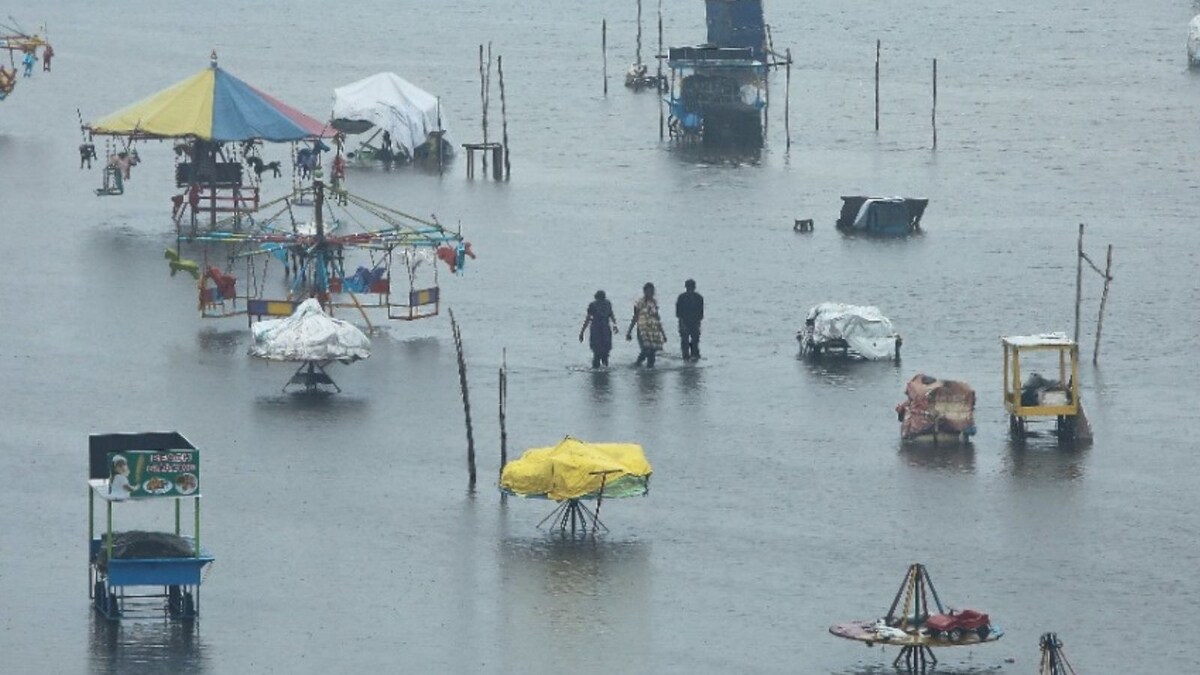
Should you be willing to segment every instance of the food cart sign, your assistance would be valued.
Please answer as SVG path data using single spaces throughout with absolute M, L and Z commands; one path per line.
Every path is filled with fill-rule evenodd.
M 131 450 L 107 453 L 110 472 L 109 491 L 112 499 L 171 497 L 183 497 L 199 493 L 199 450 Z

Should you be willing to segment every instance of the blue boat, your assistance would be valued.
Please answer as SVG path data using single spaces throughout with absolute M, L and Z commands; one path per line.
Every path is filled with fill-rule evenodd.
M 836 228 L 844 233 L 861 234 L 890 237 L 901 237 L 920 232 L 920 221 L 928 203 L 928 199 L 896 197 L 885 198 L 861 196 L 842 196 L 843 203 L 840 215 L 836 223 Z

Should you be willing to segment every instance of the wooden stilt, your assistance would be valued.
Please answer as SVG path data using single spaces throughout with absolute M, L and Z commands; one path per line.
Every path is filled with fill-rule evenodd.
M 931 114 L 932 136 L 932 146 L 935 151 L 937 148 L 937 123 L 936 119 L 937 111 L 937 59 L 934 57 L 932 72 L 932 109 Z
M 509 150 L 509 140 L 507 132 L 506 99 L 503 73 L 502 66 L 502 56 L 497 56 L 497 69 L 499 81 L 501 104 L 503 157 L 504 167 L 504 178 L 506 181 L 509 177 L 511 168 Z
M 874 128 L 877 133 L 880 127 L 879 100 L 880 102 L 880 63 L 881 41 L 877 39 L 875 63 L 874 102 L 874 109 L 875 113 L 874 118 Z
M 456 348 L 461 394 L 463 402 L 467 440 L 467 455 L 469 475 L 469 487 L 473 492 L 476 482 L 476 473 L 475 452 L 469 400 L 469 391 L 460 329 L 452 310 L 449 311 L 453 336 Z
M 1102 296 L 1099 311 L 1092 362 L 1095 366 L 1098 362 L 1098 357 L 1102 328 L 1103 318 L 1111 281 L 1112 280 L 1111 271 L 1113 247 L 1110 243 L 1107 248 L 1107 254 L 1106 265 L 1104 275 L 1104 283 Z
M 1073 339 L 1077 344 L 1079 340 L 1080 322 L 1080 313 L 1082 289 L 1082 267 L 1084 255 L 1083 248 L 1084 224 L 1080 222 L 1077 247 L 1077 263 L 1076 290 L 1074 314 L 1074 334 Z
M 608 91 L 607 60 L 607 22 L 605 18 L 602 22 L 602 48 L 603 70 L 603 92 L 605 97 L 607 97 Z
M 792 59 L 791 50 L 789 47 L 786 51 L 785 92 L 784 113 L 785 138 L 786 142 L 785 148 L 790 149 L 791 142 L 790 135 L 790 79 Z

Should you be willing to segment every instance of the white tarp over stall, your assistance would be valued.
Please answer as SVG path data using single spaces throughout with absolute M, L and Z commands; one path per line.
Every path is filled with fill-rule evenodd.
M 413 156 L 415 148 L 425 143 L 429 133 L 446 129 L 444 112 L 440 113 L 438 98 L 391 72 L 382 72 L 334 89 L 335 100 L 332 115 L 333 119 L 357 120 L 369 122 L 389 134 L 392 142 L 402 146 Z
M 289 318 L 256 322 L 252 327 L 254 343 L 249 352 L 252 356 L 271 360 L 288 361 L 325 361 L 329 360 L 350 361 L 367 358 L 370 352 L 370 340 L 360 329 L 345 321 L 326 315 L 317 300 L 311 298 L 301 303 Z
M 897 335 L 889 319 L 883 315 L 876 306 L 860 306 L 831 302 L 826 302 L 817 305 L 811 309 L 807 317 L 811 324 L 813 340 L 818 344 L 839 339 L 844 340 L 850 348 L 865 358 L 872 359 L 891 359 L 895 352 Z

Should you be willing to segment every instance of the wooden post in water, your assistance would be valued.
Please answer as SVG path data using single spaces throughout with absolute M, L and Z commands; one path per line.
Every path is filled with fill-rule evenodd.
M 605 97 L 607 97 L 608 91 L 607 62 L 607 23 L 605 18 L 602 22 L 602 48 L 603 70 L 603 92 Z
M 465 422 L 467 437 L 467 455 L 469 475 L 469 487 L 473 492 L 476 482 L 476 473 L 475 452 L 469 400 L 469 391 L 466 373 L 465 361 L 460 330 L 453 313 L 452 308 L 449 311 L 453 336 L 456 348 L 461 394 L 464 408 Z
M 785 136 L 786 142 L 785 149 L 790 149 L 791 140 L 790 137 L 790 78 L 792 58 L 790 46 L 786 51 L 785 91 L 785 106 L 784 110 Z
M 934 57 L 932 72 L 932 108 L 931 117 L 933 144 L 933 149 L 937 149 L 937 130 L 936 123 L 937 101 L 937 59 Z
M 764 91 L 766 99 L 762 114 L 763 135 L 764 143 L 768 131 L 769 123 L 770 89 L 769 85 L 770 67 L 764 67 L 763 75 Z
M 508 180 L 510 173 L 509 140 L 507 132 L 506 103 L 506 99 L 502 65 L 502 56 L 497 56 L 497 70 L 499 78 L 500 95 L 501 99 L 502 129 L 502 136 L 504 159 L 504 179 Z
M 506 349 L 502 353 L 502 364 L 499 370 L 499 419 L 500 441 L 500 474 L 507 463 L 507 444 L 506 421 L 507 393 L 507 380 Z M 502 502 L 505 500 L 505 494 L 501 493 Z
M 657 26 L 658 34 L 658 48 L 656 56 L 657 63 L 657 79 L 656 88 L 658 96 L 659 122 L 659 126 L 660 142 L 664 137 L 664 122 L 663 99 L 662 95 L 664 78 L 663 75 L 663 26 L 661 6 L 661 0 L 658 6 Z
M 1106 265 L 1104 273 L 1104 283 L 1102 296 L 1099 310 L 1097 327 L 1092 361 L 1095 366 L 1098 362 L 1098 357 L 1104 312 L 1109 291 L 1110 283 L 1112 279 L 1111 273 L 1112 257 L 1113 248 L 1111 244 L 1107 248 L 1107 256 Z
M 880 127 L 879 102 L 880 97 L 879 93 L 880 89 L 880 61 L 881 41 L 877 39 L 875 65 L 874 100 L 874 128 L 877 133 Z
M 1083 248 L 1084 224 L 1080 222 L 1077 247 L 1077 261 L 1076 292 L 1074 312 L 1074 332 L 1073 339 L 1078 345 L 1080 326 L 1080 313 L 1082 289 L 1082 267 L 1084 256 Z

